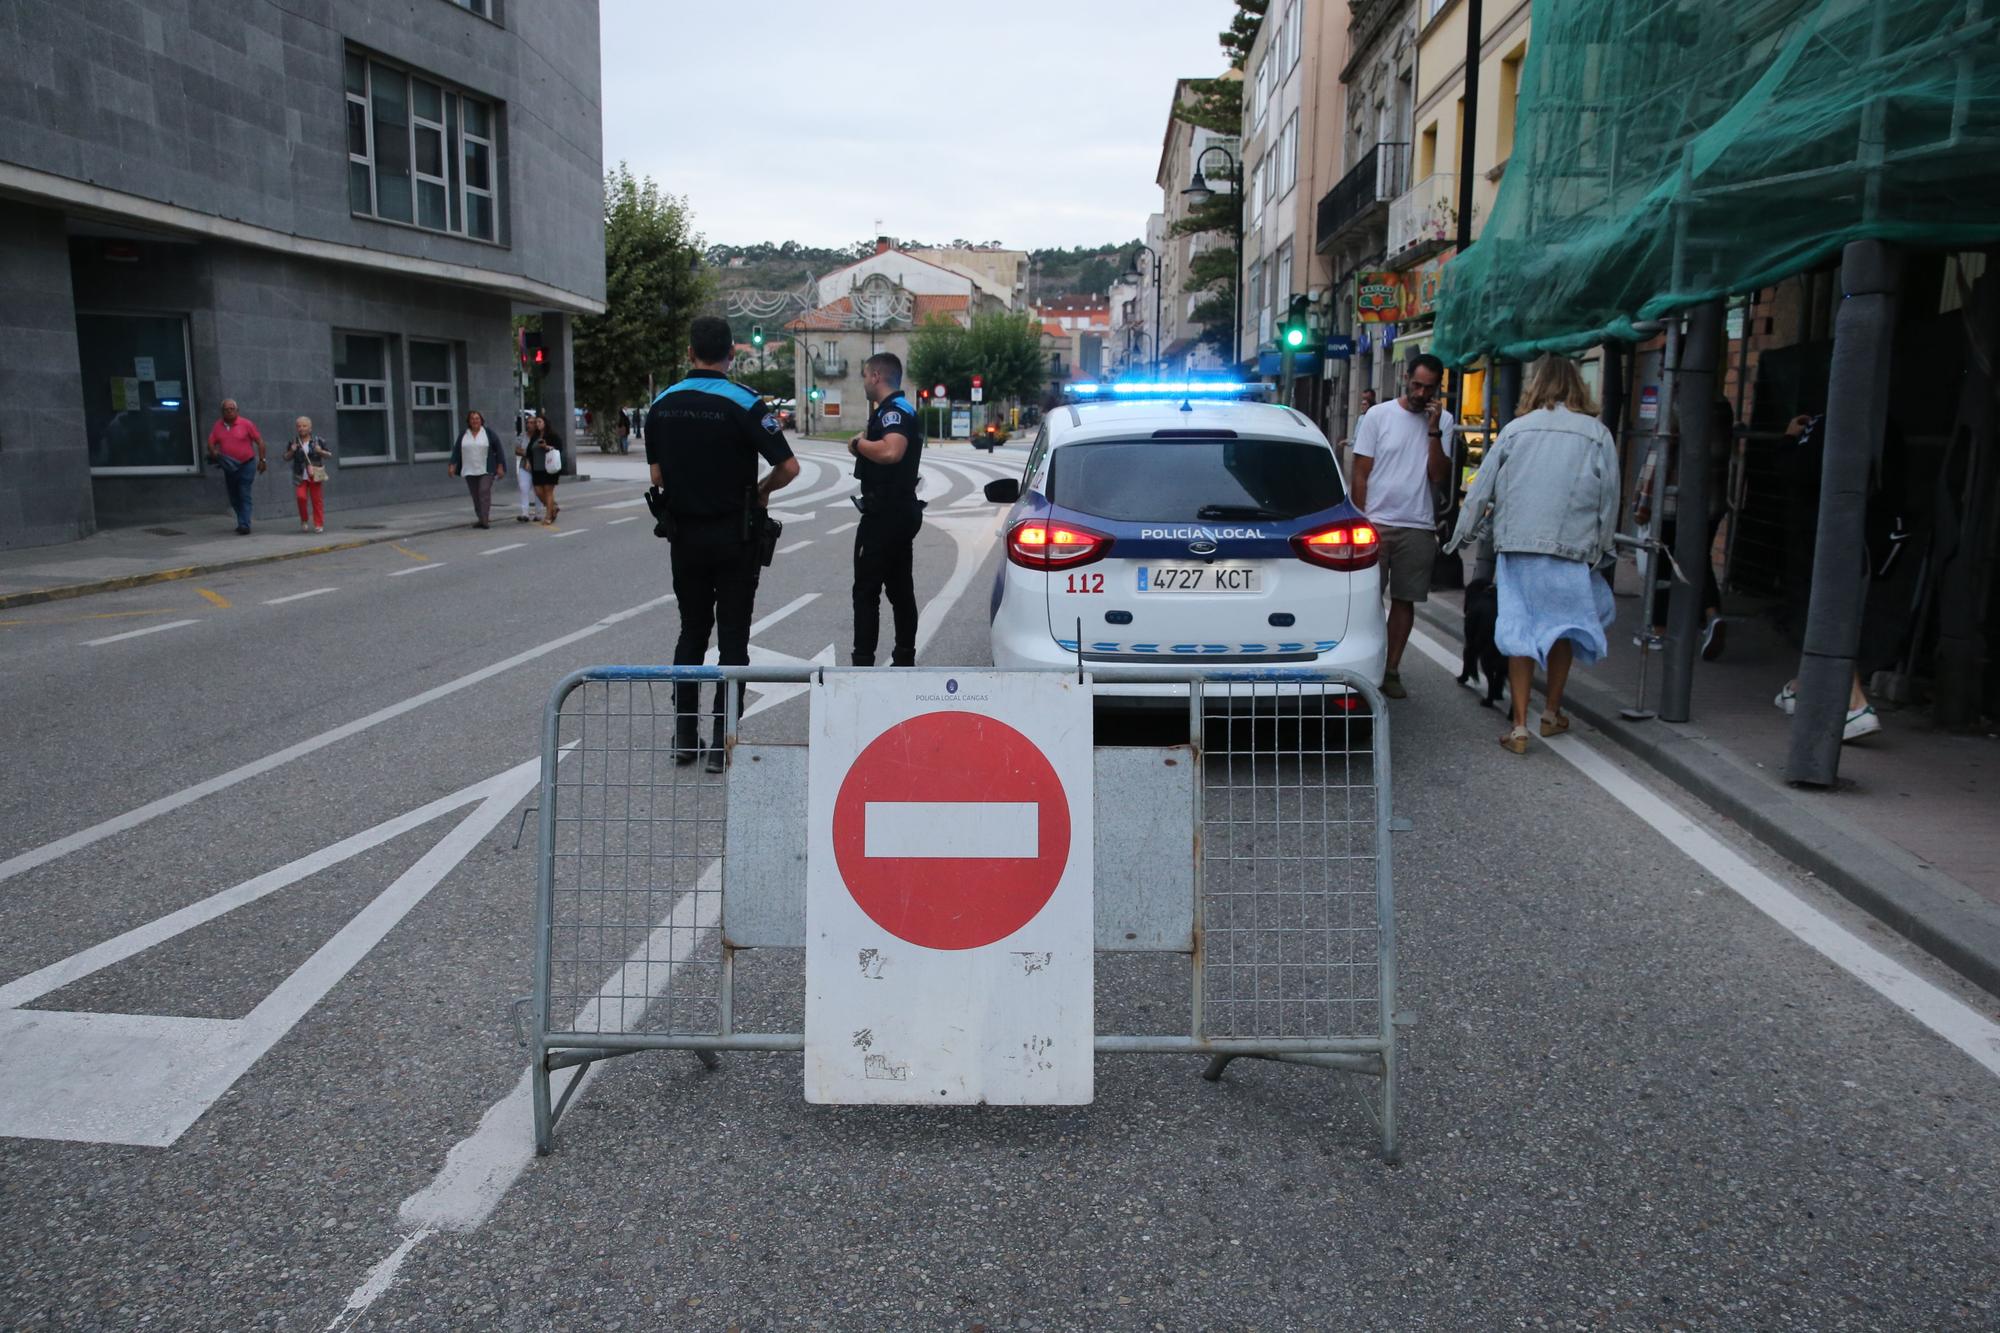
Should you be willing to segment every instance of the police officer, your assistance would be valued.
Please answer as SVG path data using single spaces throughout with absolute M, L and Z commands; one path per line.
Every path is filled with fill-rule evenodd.
M 861 486 L 861 517 L 855 533 L 853 601 L 855 627 L 853 665 L 874 666 L 879 635 L 880 601 L 885 589 L 892 609 L 894 634 L 891 665 L 914 666 L 918 613 L 913 580 L 913 544 L 921 525 L 923 504 L 916 496 L 924 440 L 916 411 L 901 391 L 903 365 L 895 354 L 884 352 L 870 356 L 863 364 L 863 389 L 873 408 L 865 431 L 850 439 L 850 452 L 856 457 L 855 475 Z
M 761 564 L 762 523 L 770 494 L 795 479 L 800 469 L 777 418 L 764 409 L 756 392 L 727 378 L 735 341 L 726 320 L 702 316 L 691 323 L 689 377 L 661 391 L 648 410 L 644 442 L 653 484 L 662 494 L 651 497 L 663 534 L 671 538 L 672 582 L 682 623 L 673 663 L 699 666 L 706 654 L 711 629 L 717 629 L 721 665 L 747 665 L 749 632 Z M 699 749 L 699 685 L 676 685 L 676 762 L 691 763 Z M 723 770 L 723 690 L 719 684 L 715 693 L 716 716 L 707 767 L 712 773 Z M 759 455 L 772 466 L 760 482 L 756 473 Z

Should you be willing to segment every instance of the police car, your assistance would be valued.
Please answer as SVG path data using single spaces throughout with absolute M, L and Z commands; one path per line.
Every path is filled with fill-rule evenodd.
M 1348 499 L 1333 449 L 1309 419 L 1288 407 L 1245 399 L 1246 386 L 1209 384 L 1074 386 L 1071 401 L 1047 414 L 1020 476 L 988 484 L 987 500 L 1012 505 L 1003 534 L 1005 557 L 992 592 L 990 639 L 993 664 L 1006 669 L 1101 663 L 1342 667 L 1379 681 L 1385 664 L 1386 632 L 1379 587 L 1379 535 Z M 1185 687 L 1101 681 L 1097 692 L 1114 700 L 1185 697 Z

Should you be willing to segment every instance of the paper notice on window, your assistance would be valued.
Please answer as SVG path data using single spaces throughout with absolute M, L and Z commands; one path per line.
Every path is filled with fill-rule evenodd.
M 140 410 L 144 405 L 140 385 L 140 379 L 136 377 L 128 377 L 123 380 L 123 391 L 124 405 L 121 410 Z
M 178 404 L 182 397 L 182 381 L 156 381 L 155 388 L 155 398 L 163 404 L 170 403 Z
M 128 399 L 126 389 L 127 383 L 136 383 L 121 377 L 111 377 L 109 384 L 111 405 L 113 412 L 121 412 L 127 410 Z
M 135 378 L 141 380 L 155 380 L 155 359 L 151 357 L 135 357 Z

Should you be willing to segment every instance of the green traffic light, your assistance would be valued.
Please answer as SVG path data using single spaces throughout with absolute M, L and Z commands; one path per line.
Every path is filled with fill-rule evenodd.
M 1286 329 L 1285 336 L 1285 342 L 1288 347 L 1297 348 L 1303 345 L 1305 341 L 1305 331 L 1297 326 Z

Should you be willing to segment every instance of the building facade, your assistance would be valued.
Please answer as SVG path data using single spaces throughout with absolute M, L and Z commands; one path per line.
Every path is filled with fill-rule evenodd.
M 222 511 L 222 486 L 202 447 L 223 398 L 232 398 L 278 448 L 304 414 L 335 447 L 329 507 L 440 497 L 454 490 L 443 462 L 468 407 L 506 424 L 519 400 L 513 317 L 540 313 L 551 364 L 543 405 L 567 417 L 570 395 L 568 316 L 603 309 L 598 20 L 592 0 L 324 0 L 310 18 L 272 0 L 135 0 L 114 10 L 52 5 L 9 6 L 0 17 L 19 71 L 0 85 L 0 196 L 0 317 L 10 347 L 0 377 L 12 420 L 0 436 L 0 548 L 80 539 L 100 527 Z M 281 462 L 257 483 L 260 514 L 291 508 Z
M 1186 289 L 1194 258 L 1205 251 L 1230 244 L 1232 238 L 1212 233 L 1177 235 L 1174 228 L 1188 217 L 1191 206 L 1185 192 L 1198 163 L 1206 159 L 1205 180 L 1216 193 L 1226 193 L 1233 185 L 1221 170 L 1223 153 L 1236 161 L 1241 147 L 1237 138 L 1195 126 L 1173 116 L 1171 107 L 1165 128 L 1156 179 L 1163 200 L 1160 252 L 1162 259 L 1161 347 L 1159 358 L 1166 374 L 1223 366 L 1229 357 L 1228 328 L 1214 330 L 1216 337 L 1204 342 L 1205 327 L 1193 318 L 1202 296 Z M 1184 106 L 1194 101 L 1189 79 L 1179 79 L 1175 85 L 1172 107 Z M 1240 73 L 1231 69 L 1224 77 L 1241 78 Z

